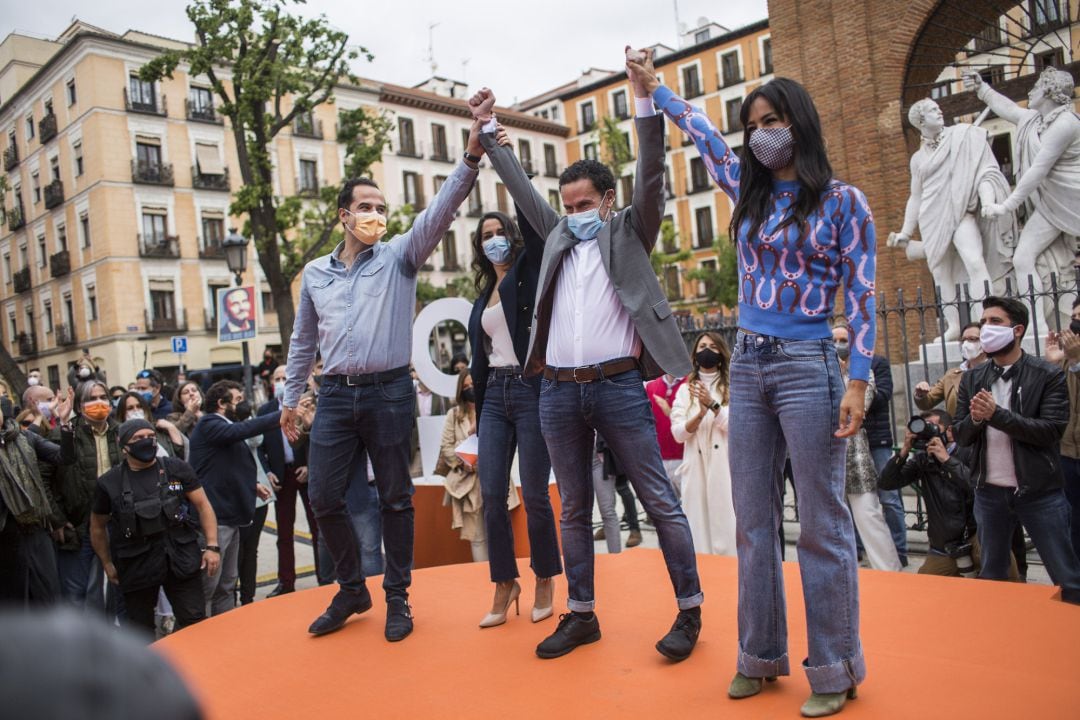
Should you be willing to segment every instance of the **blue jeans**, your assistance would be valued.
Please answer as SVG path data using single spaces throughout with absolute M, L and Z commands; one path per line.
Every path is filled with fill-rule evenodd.
M 802 663 L 813 691 L 821 693 L 840 692 L 863 681 L 866 671 L 859 635 L 859 595 L 853 522 L 845 497 L 846 440 L 834 437 L 844 388 L 832 339 L 796 341 L 739 332 L 731 361 L 729 458 L 736 518 L 739 577 L 738 620 L 739 640 L 738 671 L 751 678 L 789 674 L 786 613 L 779 530 L 782 520 L 782 496 L 776 478 L 781 476 L 787 452 L 790 456 L 801 530 L 797 548 L 807 619 L 809 657 Z
M 530 566 L 537 577 L 546 578 L 562 573 L 554 516 L 549 494 L 550 463 L 540 427 L 538 379 L 506 374 L 499 376 L 493 370 L 488 376 L 479 426 L 479 470 L 491 581 L 504 582 L 518 577 L 512 526 L 507 506 L 510 487 L 510 472 L 516 445 L 519 455 L 519 468 L 530 548 Z
M 886 490 L 878 488 L 877 492 L 884 516 L 889 529 L 900 560 L 906 565 L 907 559 L 907 531 L 904 507 L 900 489 Z M 882 446 L 871 448 L 871 454 L 879 477 L 888 461 L 893 455 L 892 447 Z
M 407 598 L 413 559 L 414 528 L 413 487 L 409 472 L 411 432 L 415 399 L 410 377 L 405 375 L 391 382 L 351 387 L 339 381 L 324 379 L 319 392 L 318 407 L 310 438 L 309 463 L 309 499 L 320 530 L 332 557 L 338 582 L 344 591 L 362 593 L 364 582 L 359 543 L 346 503 L 347 491 L 366 450 L 370 456 L 379 498 L 386 557 L 386 570 L 382 584 L 388 598 Z
M 1062 587 L 1062 600 L 1080 604 L 1080 560 L 1073 549 L 1069 535 L 1070 507 L 1061 489 L 1017 496 L 1012 488 L 985 485 L 976 489 L 974 511 L 982 553 L 980 579 L 1007 580 L 1011 554 L 1011 542 L 1016 522 L 1021 523 L 1033 542 L 1054 584 Z
M 635 369 L 590 383 L 541 380 L 540 413 L 543 434 L 555 473 L 562 503 L 561 534 L 569 593 L 568 606 L 571 611 L 588 612 L 594 609 L 594 549 L 591 524 L 594 498 L 592 474 L 595 431 L 600 432 L 618 459 L 655 527 L 680 610 L 699 606 L 703 600 L 689 524 L 664 469 L 656 436 L 655 423 L 640 373 Z
M 1072 545 L 1075 553 L 1080 557 L 1080 460 L 1062 455 L 1061 461 L 1065 479 L 1064 493 L 1071 507 L 1071 519 L 1070 524 Z

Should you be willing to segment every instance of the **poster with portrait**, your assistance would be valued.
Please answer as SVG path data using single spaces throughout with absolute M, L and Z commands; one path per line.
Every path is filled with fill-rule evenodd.
M 218 343 L 236 342 L 254 339 L 257 333 L 257 322 L 254 286 L 240 286 L 242 287 L 219 288 L 217 294 Z

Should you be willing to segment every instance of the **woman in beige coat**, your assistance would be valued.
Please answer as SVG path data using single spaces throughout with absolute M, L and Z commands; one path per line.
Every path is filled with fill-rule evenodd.
M 671 430 L 675 439 L 684 444 L 683 462 L 679 470 L 682 504 L 691 528 L 695 551 L 699 553 L 736 555 L 736 530 L 728 458 L 728 377 L 730 352 L 721 335 L 706 331 L 694 342 L 692 359 L 693 369 L 676 393 L 671 412 Z

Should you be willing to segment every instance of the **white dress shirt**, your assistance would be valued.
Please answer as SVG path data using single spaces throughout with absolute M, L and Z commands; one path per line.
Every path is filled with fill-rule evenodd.
M 1012 438 L 1008 434 L 987 425 L 986 430 L 986 464 L 987 468 L 986 483 L 991 485 L 1014 488 L 1018 487 L 1013 456 Z M 998 407 L 1010 410 L 1013 379 L 1006 381 L 999 377 L 991 387 L 991 392 Z M 1002 368 L 1003 373 L 1013 366 Z

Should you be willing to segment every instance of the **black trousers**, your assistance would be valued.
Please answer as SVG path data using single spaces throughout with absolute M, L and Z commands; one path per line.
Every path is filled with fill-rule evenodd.
M 24 606 L 53 604 L 60 600 L 61 593 L 55 546 L 50 534 L 42 527 L 21 527 L 9 516 L 0 535 L 0 600 Z
M 256 510 L 251 524 L 240 529 L 239 534 L 238 567 L 238 574 L 240 590 L 240 604 L 245 605 L 253 602 L 256 587 L 257 565 L 257 555 L 259 540 L 267 518 L 269 505 L 264 505 Z
M 202 572 L 197 572 L 190 577 L 182 579 L 175 577 L 170 569 L 162 586 L 173 608 L 177 630 L 205 619 L 206 607 L 202 583 Z M 149 632 L 152 638 L 155 632 L 155 609 L 158 598 L 158 585 L 123 593 L 127 621 L 131 626 L 143 629 Z

